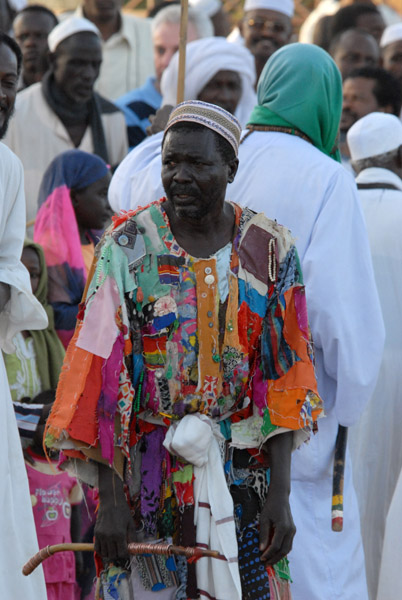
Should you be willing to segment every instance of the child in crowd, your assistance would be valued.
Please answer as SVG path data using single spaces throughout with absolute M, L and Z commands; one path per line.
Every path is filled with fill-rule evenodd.
M 61 340 L 66 348 L 74 332 L 78 309 L 94 254 L 95 245 L 112 214 L 107 199 L 108 188 L 111 176 L 107 164 L 100 157 L 78 150 L 70 150 L 59 155 L 51 162 L 44 175 L 39 194 L 39 210 L 35 222 L 34 239 L 43 246 L 49 275 L 49 300 L 54 308 L 56 329 Z
M 82 499 L 82 493 L 76 479 L 65 472 L 58 469 L 56 458 L 51 458 L 50 465 L 43 451 L 43 437 L 46 420 L 50 411 L 55 395 L 53 391 L 46 391 L 38 395 L 33 401 L 35 405 L 44 404 L 41 417 L 33 439 L 33 443 L 24 451 L 35 524 L 40 549 L 50 545 L 80 541 L 80 506 Z M 47 590 L 48 600 L 76 600 L 80 597 L 79 590 L 76 580 L 76 557 L 77 567 L 82 565 L 82 556 L 69 551 L 55 554 L 44 561 L 43 565 Z
M 47 301 L 48 289 L 48 277 L 44 254 L 42 248 L 30 240 L 25 240 L 21 260 L 29 272 L 30 276 L 32 291 L 44 308 L 47 314 L 49 323 L 47 329 L 41 330 L 24 331 L 16 334 L 13 339 L 16 351 L 12 354 L 3 354 L 12 397 L 13 401 L 18 401 L 25 397 L 32 398 L 44 390 L 56 388 L 64 357 L 64 350 L 55 330 L 53 310 Z

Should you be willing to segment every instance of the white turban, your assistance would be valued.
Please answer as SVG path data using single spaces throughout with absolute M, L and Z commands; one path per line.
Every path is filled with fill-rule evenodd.
M 198 95 L 208 82 L 221 70 L 229 70 L 237 72 L 240 76 L 242 85 L 242 93 L 235 114 L 242 126 L 246 124 L 253 108 L 257 104 L 254 86 L 256 77 L 254 58 L 247 48 L 228 42 L 224 37 L 210 37 L 191 42 L 187 45 L 184 100 L 198 100 Z M 176 105 L 178 70 L 178 51 L 173 57 L 163 74 L 161 82 L 161 90 L 163 98 L 162 104 Z
M 294 13 L 294 0 L 246 0 L 244 7 L 244 12 L 252 10 L 261 9 L 272 10 L 283 14 L 291 18 L 293 17 Z
M 397 41 L 402 41 L 402 23 L 395 23 L 385 28 L 380 41 L 380 47 L 383 48 L 388 45 Z
M 95 33 L 100 39 L 100 33 L 97 27 L 92 22 L 85 18 L 73 16 L 60 22 L 48 35 L 48 44 L 49 50 L 53 53 L 61 42 L 69 37 L 78 33 L 85 32 Z

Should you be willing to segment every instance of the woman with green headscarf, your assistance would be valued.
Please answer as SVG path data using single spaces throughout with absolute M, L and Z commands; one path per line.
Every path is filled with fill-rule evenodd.
M 331 57 L 318 47 L 304 44 L 291 44 L 280 49 L 269 59 L 261 75 L 257 91 L 258 102 L 249 119 L 250 129 L 244 135 L 239 151 L 239 170 L 227 196 L 233 201 L 266 215 L 291 229 L 301 261 L 306 290 L 308 314 L 314 344 L 318 388 L 324 400 L 326 418 L 319 421 L 317 434 L 293 455 L 290 505 L 297 531 L 289 558 L 293 600 L 321 600 L 325 599 L 368 600 L 358 510 L 349 457 L 345 465 L 343 532 L 339 533 L 331 530 L 332 473 L 335 442 L 339 424 L 349 426 L 357 421 L 372 393 L 380 364 L 384 335 L 365 225 L 353 179 L 340 164 L 336 143 L 342 104 L 341 76 Z
M 54 328 L 54 321 L 53 308 L 47 303 L 48 285 L 48 277 L 44 254 L 41 246 L 29 240 L 25 240 L 21 261 L 29 272 L 33 294 L 45 309 L 49 324 L 47 328 L 42 330 L 23 331 L 17 334 L 13 340 L 16 350 L 14 354 L 3 354 L 13 402 L 27 397 L 32 398 L 42 391 L 56 388 L 64 357 L 64 349 Z

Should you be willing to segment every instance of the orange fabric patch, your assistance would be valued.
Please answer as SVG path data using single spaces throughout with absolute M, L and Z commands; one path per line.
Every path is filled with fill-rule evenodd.
M 100 396 L 102 385 L 102 371 L 103 360 L 101 357 L 94 355 L 89 373 L 85 383 L 85 387 L 72 419 L 71 423 L 67 430 L 70 436 L 74 439 L 81 440 L 89 445 L 94 446 L 98 444 L 97 404 Z

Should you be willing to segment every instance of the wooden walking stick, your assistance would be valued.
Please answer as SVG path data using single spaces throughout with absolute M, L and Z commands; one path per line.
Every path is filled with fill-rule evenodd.
M 130 555 L 147 554 L 167 555 L 165 556 L 178 555 L 185 556 L 190 562 L 198 560 L 199 558 L 208 557 L 223 560 L 227 559 L 217 551 L 205 549 L 197 547 L 189 547 L 177 546 L 166 543 L 130 543 L 128 546 L 128 551 Z M 94 544 L 88 543 L 68 543 L 44 547 L 28 561 L 22 568 L 22 573 L 26 576 L 30 575 L 42 562 L 57 552 L 72 551 L 78 552 L 83 551 L 89 551 L 94 552 Z
M 178 79 L 177 86 L 177 104 L 183 102 L 184 98 L 185 71 L 186 61 L 186 47 L 187 39 L 188 17 L 188 0 L 181 0 L 181 13 L 180 28 L 179 51 Z
M 343 426 L 339 425 L 335 446 L 334 466 L 333 475 L 332 511 L 332 530 L 338 532 L 343 531 L 343 500 L 344 478 L 345 460 L 347 441 L 347 428 Z

